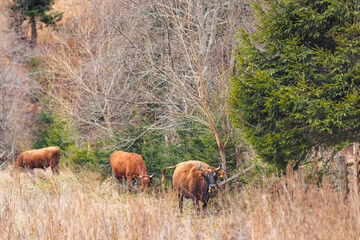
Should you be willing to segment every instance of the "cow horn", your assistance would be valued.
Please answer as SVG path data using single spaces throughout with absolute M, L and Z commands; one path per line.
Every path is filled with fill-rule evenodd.
M 149 176 L 150 179 L 153 178 L 154 174 L 153 174 Z
M 217 169 L 216 167 L 216 171 L 220 170 L 221 166 L 220 165 Z
M 201 166 L 201 162 L 199 165 L 200 170 L 204 170 L 205 169 Z

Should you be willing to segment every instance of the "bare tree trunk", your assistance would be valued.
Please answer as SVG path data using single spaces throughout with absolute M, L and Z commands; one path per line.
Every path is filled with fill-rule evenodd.
M 353 189 L 355 194 L 358 194 L 359 190 L 359 166 L 358 151 L 359 145 L 358 143 L 354 143 L 353 146 L 354 164 L 354 185 L 354 189 Z
M 242 176 L 242 175 L 250 170 L 256 166 L 254 163 L 253 165 L 252 165 L 246 169 L 242 171 L 237 173 L 226 180 L 225 180 L 222 182 L 218 184 L 221 186 L 233 180 Z
M 341 201 L 345 201 L 345 200 L 347 196 L 348 189 L 347 188 L 347 167 L 346 160 L 345 156 L 341 156 L 340 150 L 336 156 L 336 160 L 338 167 L 339 171 L 338 186 L 341 193 Z
M 225 149 L 223 148 L 220 149 L 219 147 L 219 150 L 221 158 L 221 169 L 225 171 L 226 173 L 227 167 L 226 157 L 225 154 Z
M 35 16 L 31 16 L 30 18 L 31 32 L 31 38 L 30 42 L 32 46 L 36 46 L 37 42 L 37 34 L 36 21 Z
M 26 36 L 23 30 L 23 29 L 22 25 L 24 21 L 22 16 L 23 15 L 19 14 L 13 17 L 14 25 L 14 29 L 17 34 L 20 38 L 21 41 L 25 41 L 26 40 Z
M 219 150 L 221 158 L 221 169 L 226 172 L 227 172 L 227 164 L 226 160 L 225 151 L 224 147 L 220 148 L 219 149 Z M 225 185 L 225 189 L 228 191 L 230 189 L 229 184 L 229 182 L 226 182 Z M 226 174 L 225 177 L 225 181 L 229 180 L 228 179 Z

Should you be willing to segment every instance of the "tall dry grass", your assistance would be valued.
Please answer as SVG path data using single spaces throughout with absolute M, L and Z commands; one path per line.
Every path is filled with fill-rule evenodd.
M 359 196 L 351 195 L 343 204 L 339 199 L 339 194 L 329 183 L 324 182 L 322 188 L 315 185 L 305 185 L 300 175 L 289 174 L 285 179 L 271 179 L 262 187 L 253 187 L 225 194 L 219 194 L 211 203 L 204 216 L 195 214 L 191 201 L 186 201 L 183 215 L 179 213 L 177 199 L 174 192 L 163 193 L 156 190 L 146 194 L 137 192 L 129 193 L 123 192 L 119 194 L 116 181 L 111 178 L 103 180 L 100 174 L 88 171 L 75 173 L 69 170 L 63 170 L 59 176 L 53 176 L 49 173 L 38 172 L 34 178 L 27 174 L 11 177 L 8 171 L 0 171 L 0 239 L 357 239 L 360 233 L 359 218 Z
M 21 174 L 17 177 L 11 177 L 8 171 L 0 171 L 0 239 L 192 239 L 231 238 L 241 239 L 241 236 L 247 236 L 246 224 L 243 210 L 228 211 L 229 208 L 220 207 L 221 202 L 211 205 L 209 214 L 204 217 L 196 215 L 190 201 L 186 203 L 184 214 L 179 214 L 177 199 L 173 192 L 163 193 L 154 191 L 149 193 L 118 193 L 117 183 L 111 178 L 102 181 L 100 174 L 87 171 L 76 173 L 66 169 L 58 176 L 45 175 L 32 178 L 30 174 Z
M 322 182 L 321 186 L 314 184 L 305 184 L 303 177 L 298 173 L 288 172 L 287 176 L 281 179 L 277 179 L 266 188 L 262 188 L 252 189 L 251 193 L 248 192 L 247 196 L 253 209 L 250 220 L 251 239 L 359 239 L 360 233 L 360 218 L 359 195 L 351 192 L 346 200 L 342 202 L 340 194 L 334 186 L 326 179 Z

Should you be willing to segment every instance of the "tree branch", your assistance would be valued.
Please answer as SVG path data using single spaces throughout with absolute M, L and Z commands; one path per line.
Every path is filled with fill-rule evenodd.
M 218 184 L 220 186 L 221 186 L 239 177 L 246 172 L 247 172 L 256 166 L 256 164 L 253 164 L 253 165 L 247 168 L 241 172 L 237 173 L 231 177 Z

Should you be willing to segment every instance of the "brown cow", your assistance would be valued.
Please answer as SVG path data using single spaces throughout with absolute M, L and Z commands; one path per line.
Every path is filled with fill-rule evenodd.
M 218 168 L 214 168 L 203 162 L 199 161 L 188 161 L 179 163 L 175 166 L 167 167 L 162 170 L 162 185 L 164 188 L 165 176 L 165 172 L 167 169 L 176 168 L 173 175 L 173 185 L 177 192 L 179 200 L 179 206 L 181 213 L 183 206 L 183 197 L 192 198 L 195 209 L 199 212 L 200 210 L 199 205 L 199 201 L 203 201 L 203 211 L 206 208 L 211 192 L 217 189 L 216 183 L 218 176 L 223 177 L 226 173 Z
M 115 150 L 113 154 L 110 157 L 110 163 L 112 167 L 114 176 L 121 183 L 122 179 L 126 177 L 128 182 L 128 190 L 131 191 L 131 186 L 133 181 L 139 182 L 142 191 L 147 190 L 149 186 L 149 184 L 153 177 L 153 175 L 149 176 L 147 173 L 147 169 L 144 162 L 143 158 L 139 154 L 133 153 L 124 152 Z
M 14 165 L 15 170 L 16 169 L 27 169 L 32 170 L 35 168 L 40 168 L 46 170 L 47 167 L 51 167 L 52 172 L 55 173 L 59 173 L 59 168 L 60 148 L 56 146 L 52 146 L 54 147 L 50 147 L 34 150 L 32 150 L 26 151 L 20 154 Z

